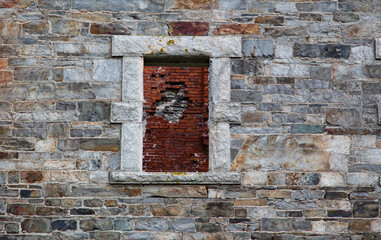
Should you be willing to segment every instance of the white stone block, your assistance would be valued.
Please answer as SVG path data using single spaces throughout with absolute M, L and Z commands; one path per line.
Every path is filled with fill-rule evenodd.
M 376 38 L 375 41 L 375 47 L 376 59 L 381 59 L 381 38 Z
M 212 172 L 226 172 L 230 171 L 231 167 L 230 156 L 230 132 L 229 127 L 230 129 L 229 123 L 216 123 L 209 127 L 209 170 Z
M 216 103 L 226 102 L 230 102 L 230 77 L 231 73 L 230 60 L 229 58 L 210 58 L 209 79 L 209 90 L 210 88 L 209 97 L 211 102 Z
M 369 186 L 376 185 L 377 182 L 378 184 L 379 178 L 378 174 L 370 172 L 354 172 L 352 173 L 348 173 L 347 178 L 347 183 L 348 185 L 363 186 Z
M 242 178 L 242 185 L 257 185 L 255 186 L 262 185 L 267 185 L 267 172 L 244 172 Z
M 130 100 L 135 101 L 144 101 L 143 92 L 143 70 L 144 66 L 143 63 L 143 58 L 139 57 L 124 57 L 123 60 L 123 70 L 122 93 L 122 101 L 126 101 Z
M 166 36 L 113 36 L 112 45 L 112 56 L 130 56 L 134 57 L 147 55 L 158 56 L 199 56 L 222 57 L 242 57 L 242 42 L 240 36 L 182 36 L 178 37 Z
M 121 170 L 132 171 L 142 171 L 143 146 L 143 127 L 141 123 L 125 123 L 122 125 L 121 140 Z
M 344 176 L 342 173 L 334 172 L 322 172 L 321 174 L 320 183 L 320 187 L 336 187 L 345 186 L 345 181 Z
M 240 123 L 241 121 L 241 104 L 239 103 L 214 103 L 216 104 L 211 104 L 210 118 L 213 122 L 225 122 Z
M 143 104 L 142 102 L 134 101 L 127 101 L 125 102 L 112 102 L 111 105 L 111 122 L 115 123 L 132 122 L 142 123 L 143 109 Z

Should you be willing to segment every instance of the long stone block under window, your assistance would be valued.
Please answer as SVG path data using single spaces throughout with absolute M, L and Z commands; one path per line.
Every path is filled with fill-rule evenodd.
M 240 173 L 231 172 L 230 149 L 230 123 L 240 121 L 238 111 L 239 103 L 230 103 L 230 57 L 241 57 L 241 37 L 161 37 L 139 36 L 113 36 L 112 51 L 113 56 L 123 56 L 122 91 L 122 101 L 112 103 L 111 112 L 111 122 L 122 124 L 121 141 L 121 171 L 110 173 L 110 183 L 122 184 L 240 184 L 241 178 Z M 191 172 L 187 169 L 183 172 L 148 172 L 147 166 L 143 171 L 144 162 L 143 157 L 145 127 L 143 123 L 143 107 L 146 103 L 144 99 L 144 57 L 150 58 L 175 57 L 179 59 L 194 57 L 209 58 L 209 83 L 208 90 L 209 94 L 208 101 L 209 108 L 208 125 L 209 135 L 208 142 L 209 164 L 207 173 L 197 169 L 198 172 Z M 175 116 L 166 116 L 173 121 L 177 121 Z M 177 88 L 182 88 L 180 83 Z

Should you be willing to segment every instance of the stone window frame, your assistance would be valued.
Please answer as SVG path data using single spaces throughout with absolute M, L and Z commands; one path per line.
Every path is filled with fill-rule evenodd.
M 231 103 L 230 98 L 231 57 L 242 57 L 242 36 L 182 36 L 178 37 L 162 36 L 112 36 L 112 57 L 122 57 L 122 81 L 121 86 L 122 102 L 111 102 L 111 123 L 121 123 L 121 148 L 120 171 L 110 172 L 110 183 L 115 184 L 241 184 L 241 172 L 231 172 L 230 147 L 230 123 L 240 122 L 240 103 Z M 142 168 L 143 164 L 143 104 L 144 100 L 143 91 L 143 72 L 145 56 L 154 57 L 208 57 L 210 61 L 209 70 L 209 172 L 144 172 Z

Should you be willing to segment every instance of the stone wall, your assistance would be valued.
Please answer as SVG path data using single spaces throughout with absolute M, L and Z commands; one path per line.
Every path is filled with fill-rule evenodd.
M 375 49 L 375 38 L 381 38 L 381 0 L 345 0 L 333 1 L 305 0 L 285 1 L 223 0 L 112 0 L 106 1 L 84 0 L 2 0 L 0 4 L 0 239 L 34 240 L 61 239 L 213 239 L 360 240 L 381 238 L 380 198 L 381 146 L 381 66 L 379 49 Z M 120 169 L 120 124 L 110 123 L 110 104 L 121 100 L 121 58 L 111 56 L 111 39 L 113 35 L 140 35 L 194 36 L 241 35 L 244 58 L 231 58 L 231 101 L 240 103 L 241 123 L 230 124 L 232 171 L 242 172 L 242 185 L 114 185 L 109 183 L 109 173 Z

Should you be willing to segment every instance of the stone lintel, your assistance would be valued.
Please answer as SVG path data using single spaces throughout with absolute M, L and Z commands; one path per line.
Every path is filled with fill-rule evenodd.
M 138 57 L 147 55 L 154 56 L 193 56 L 224 57 L 242 57 L 242 36 L 199 36 L 195 37 L 191 36 L 113 36 L 112 43 L 112 56 L 121 56 Z
M 111 122 L 114 123 L 134 122 L 141 123 L 143 114 L 142 113 L 142 108 L 143 103 L 139 101 L 127 101 L 123 102 L 112 102 L 111 105 Z
M 381 60 L 381 38 L 376 38 L 375 41 L 375 51 L 376 59 L 377 59 Z
M 204 172 L 200 173 L 182 172 L 176 172 L 172 173 L 168 172 L 126 172 L 121 171 L 117 172 L 110 172 L 110 183 L 117 184 L 225 184 L 229 185 L 236 184 L 241 184 L 241 173 L 233 172 L 225 173 L 227 172 Z

